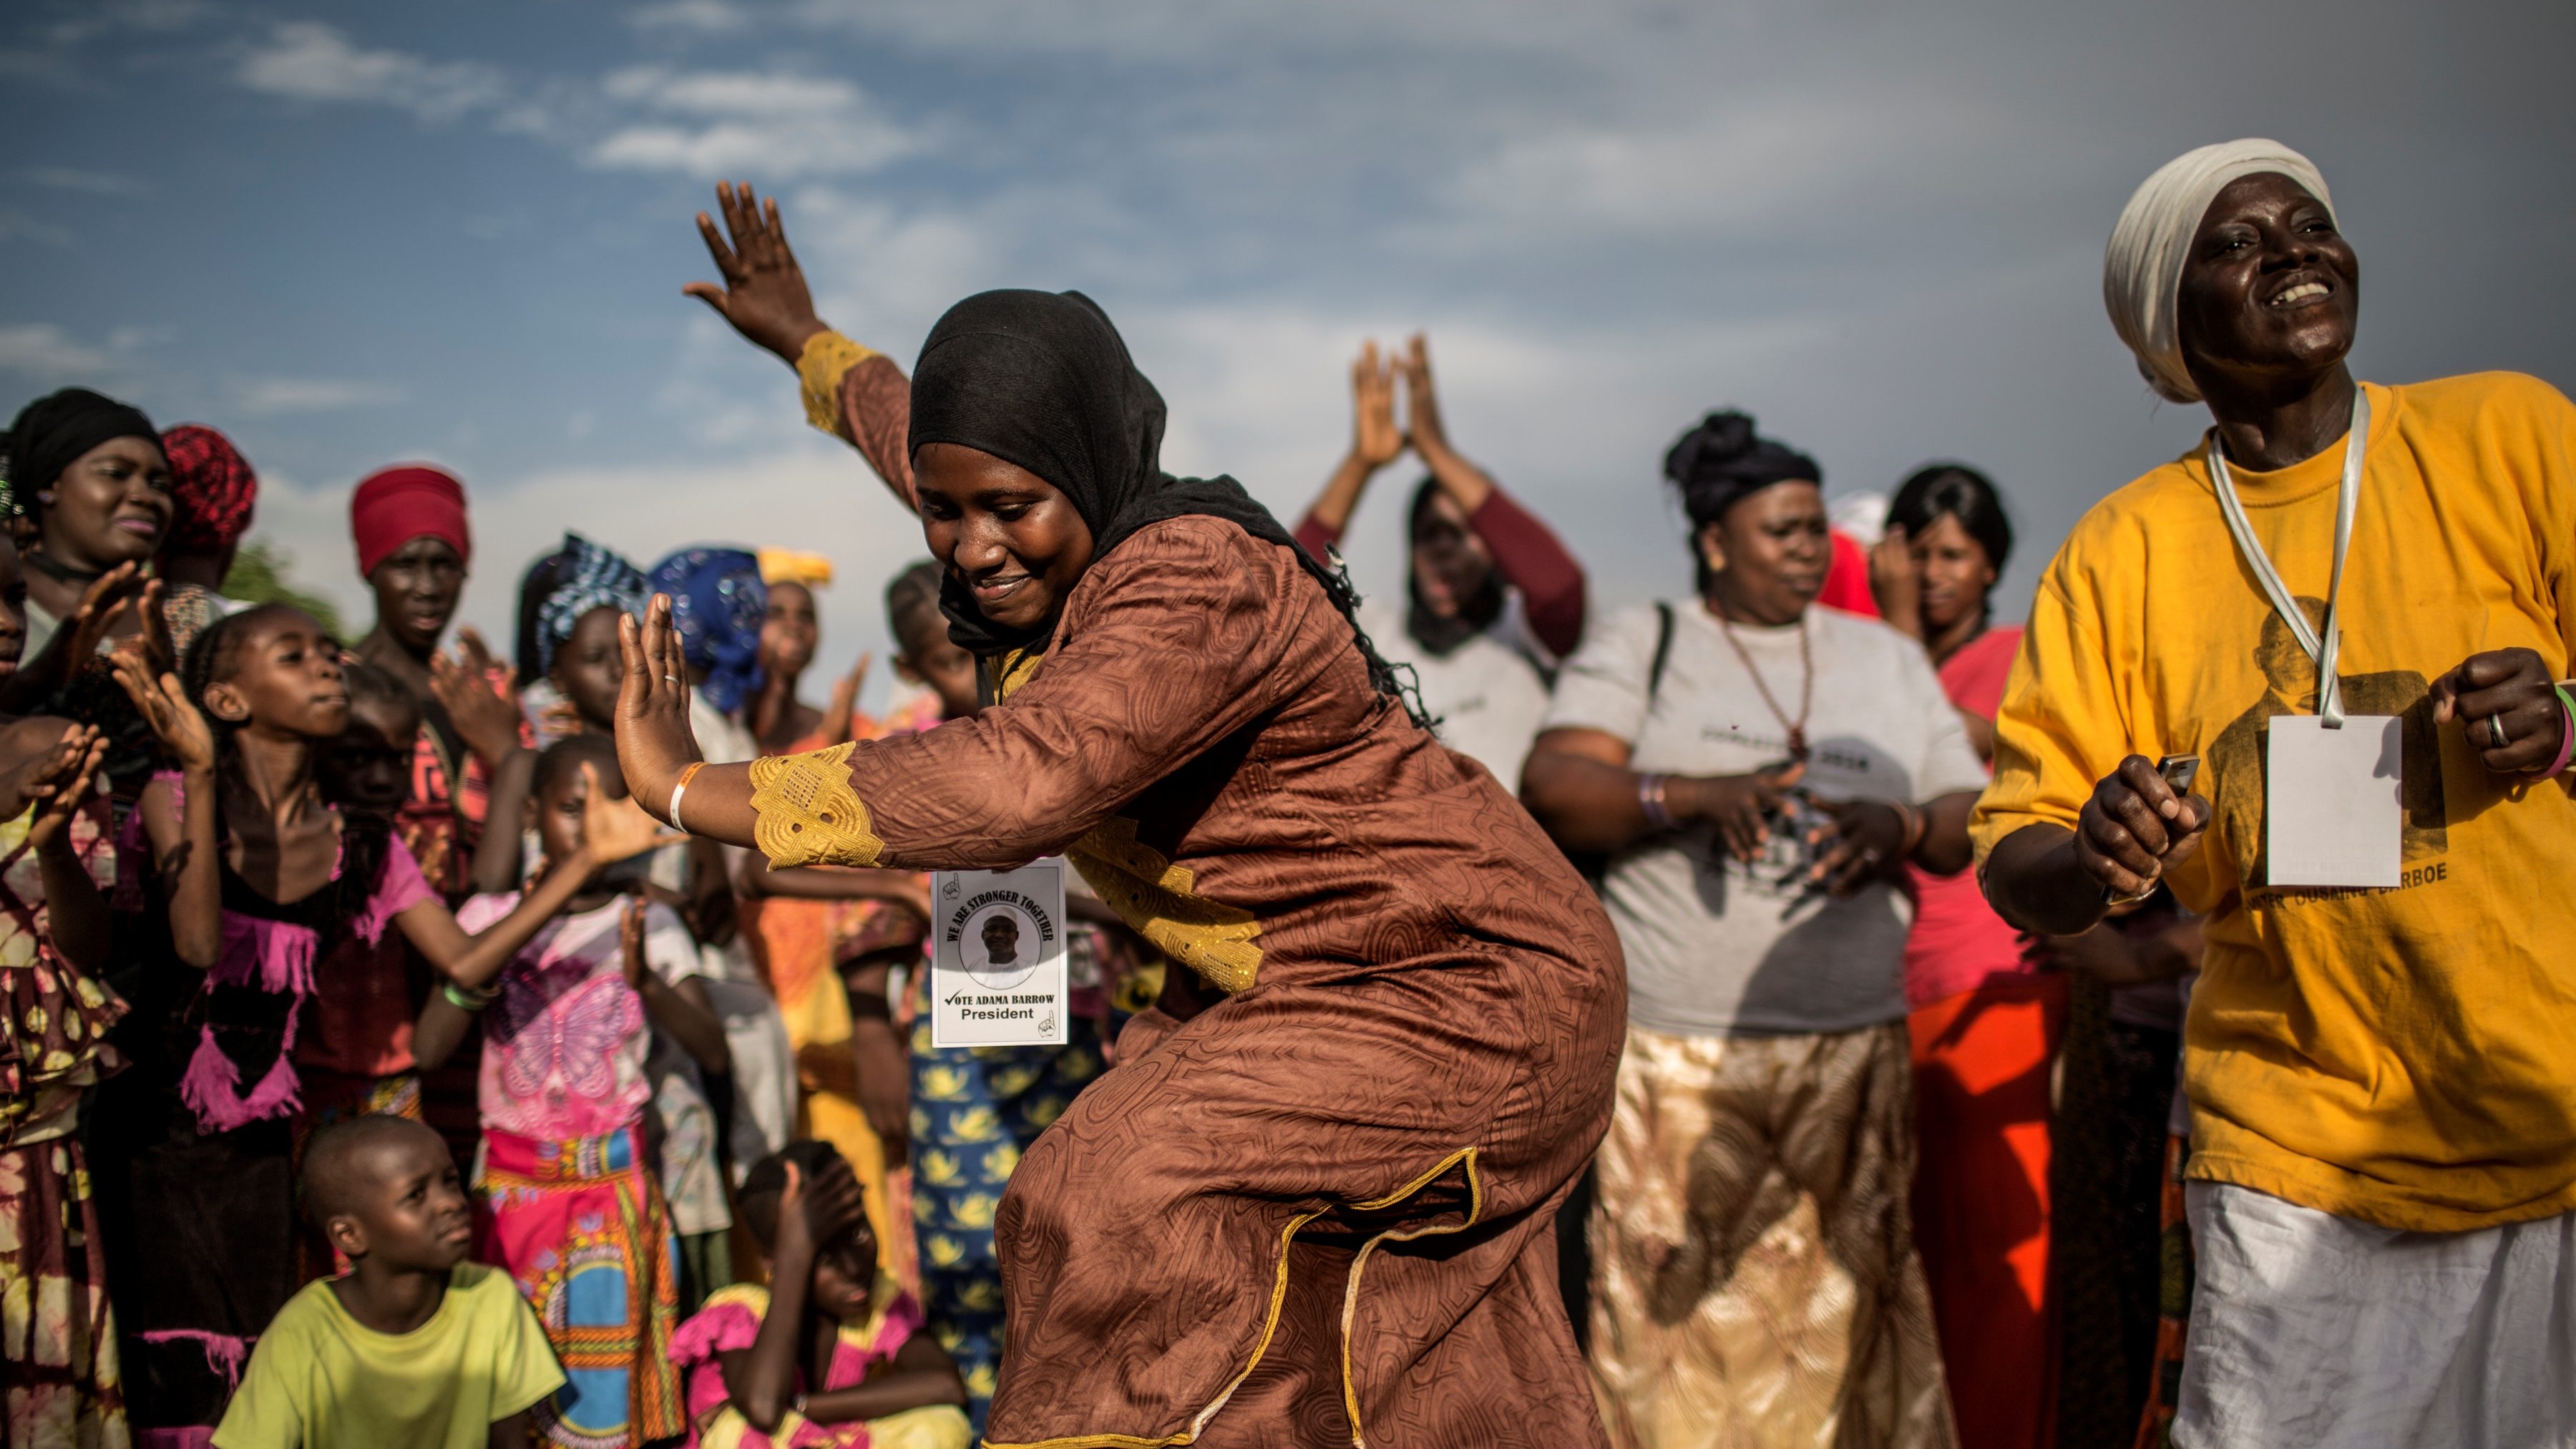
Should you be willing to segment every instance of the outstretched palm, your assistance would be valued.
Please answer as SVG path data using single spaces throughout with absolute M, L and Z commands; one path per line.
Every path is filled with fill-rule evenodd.
M 702 299 L 748 340 L 795 366 L 806 342 L 826 326 L 815 313 L 810 291 L 785 236 L 776 200 L 758 198 L 748 183 L 718 183 L 717 193 L 724 231 L 703 211 L 695 219 L 724 285 L 697 282 L 685 285 L 683 292 Z

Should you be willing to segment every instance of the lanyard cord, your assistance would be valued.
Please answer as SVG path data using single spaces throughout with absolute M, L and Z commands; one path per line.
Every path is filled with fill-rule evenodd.
M 2332 566 L 2322 639 L 2287 588 L 2251 529 L 2223 455 L 2216 428 L 2207 435 L 2206 459 L 2221 509 L 2239 551 L 2273 605 L 2318 668 L 2318 712 L 2324 728 L 2341 729 L 2344 717 L 2336 668 L 2340 637 L 2339 599 L 2359 495 L 2370 416 L 2367 394 L 2356 384 L 2339 493 Z

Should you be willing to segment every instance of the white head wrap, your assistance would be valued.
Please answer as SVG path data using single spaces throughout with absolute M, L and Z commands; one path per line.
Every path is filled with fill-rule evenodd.
M 2300 184 L 2333 214 L 2333 203 L 2320 173 L 2305 156 L 2273 140 L 2250 138 L 2204 146 L 2167 162 L 2138 187 L 2124 208 L 2106 247 L 2103 287 L 2105 304 L 2119 337 L 2135 355 L 2140 372 L 2159 395 L 2176 403 L 2197 403 L 2201 397 L 2185 368 L 2178 338 L 2177 306 L 2179 286 L 2190 242 L 2210 204 L 2228 183 L 2247 175 L 2278 173 Z

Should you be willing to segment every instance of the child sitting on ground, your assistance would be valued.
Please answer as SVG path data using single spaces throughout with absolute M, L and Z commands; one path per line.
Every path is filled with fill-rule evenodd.
M 648 1053 L 655 1024 L 710 1072 L 726 1068 L 727 1038 L 706 997 L 693 942 L 667 907 L 626 901 L 616 881 L 591 875 L 511 959 L 452 976 L 422 1011 L 414 1048 L 425 1065 L 440 1063 L 479 1012 L 484 1032 L 479 1098 L 483 1127 L 483 1257 L 512 1272 L 562 1359 L 569 1382 L 531 1415 L 541 1438 L 551 1443 L 648 1442 L 684 1432 L 678 1385 L 667 1351 L 677 1313 L 668 1204 L 655 1178 L 645 1123 L 651 1093 Z M 585 733 L 556 742 L 537 760 L 532 807 L 543 856 L 527 898 L 552 892 L 567 870 L 582 871 L 589 823 L 603 801 L 623 802 L 627 794 L 609 737 Z M 477 895 L 458 910 L 468 927 L 520 910 L 520 892 Z
M 973 1434 L 963 1408 L 967 1393 L 953 1361 L 921 1328 L 921 1308 L 880 1266 L 878 1246 L 865 1214 L 863 1193 L 848 1163 L 827 1142 L 799 1141 L 753 1166 L 739 1194 L 738 1211 L 766 1254 L 772 1288 L 743 1284 L 719 1290 L 673 1341 L 672 1357 L 686 1375 L 693 1447 L 700 1449 L 855 1449 L 965 1449 Z
M 377 1449 L 521 1449 L 527 1442 L 529 1409 L 565 1382 L 545 1336 L 506 1272 L 464 1261 L 471 1242 L 470 1208 L 451 1157 L 438 1135 L 416 1120 L 380 1115 L 348 1118 L 318 1132 L 308 1146 L 299 1183 L 308 1218 L 354 1266 L 346 1276 L 309 1283 L 282 1309 L 258 1339 L 245 1376 L 212 1440 L 217 1449 L 281 1449 L 362 1444 Z

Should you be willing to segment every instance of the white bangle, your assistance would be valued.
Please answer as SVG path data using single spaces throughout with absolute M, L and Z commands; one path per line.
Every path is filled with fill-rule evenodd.
M 687 786 L 685 782 L 675 786 L 669 801 L 666 813 L 668 822 L 673 828 L 686 833 L 686 827 L 681 823 L 680 808 Z

